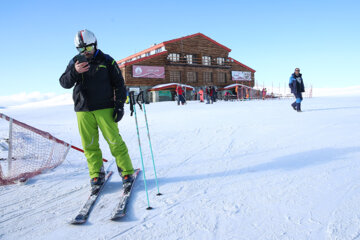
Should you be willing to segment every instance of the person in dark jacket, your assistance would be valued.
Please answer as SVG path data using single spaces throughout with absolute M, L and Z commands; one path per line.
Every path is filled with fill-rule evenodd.
M 206 87 L 205 90 L 206 88 L 206 100 L 207 100 L 206 104 L 210 104 L 210 87 Z
M 217 98 L 217 91 L 214 86 L 212 87 L 213 93 L 213 102 L 216 102 Z
M 291 90 L 291 93 L 293 93 L 296 99 L 296 101 L 290 105 L 293 107 L 294 111 L 295 109 L 297 112 L 301 112 L 301 103 L 303 99 L 302 94 L 302 92 L 305 92 L 305 89 L 302 77 L 302 75 L 299 68 L 296 68 L 294 73 L 290 76 L 289 86 Z
M 209 88 L 209 93 L 210 99 L 210 103 L 213 104 L 214 100 L 214 87 L 212 86 L 210 87 Z
M 99 138 L 98 127 L 109 145 L 111 152 L 115 159 L 120 175 L 123 179 L 123 184 L 132 180 L 132 175 L 134 171 L 127 147 L 119 133 L 117 122 L 121 120 L 124 114 L 124 104 L 126 100 L 126 90 L 121 72 L 115 60 L 108 55 L 97 49 L 97 41 L 94 34 L 90 31 L 85 29 L 80 31 L 76 34 L 74 42 L 79 54 L 72 58 L 65 71 L 59 79 L 61 86 L 67 89 L 73 88 L 73 94 L 74 106 L 77 117 L 79 131 L 81 138 L 85 156 L 87 159 L 91 185 L 93 189 L 98 189 L 104 181 L 105 174 L 103 169 L 102 154 L 99 145 Z

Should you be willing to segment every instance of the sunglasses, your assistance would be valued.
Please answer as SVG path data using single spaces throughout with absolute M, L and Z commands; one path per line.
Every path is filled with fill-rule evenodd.
M 301 70 L 298 69 L 294 70 L 299 72 Z
M 89 46 L 81 47 L 77 47 L 77 50 L 81 53 L 86 52 L 84 51 L 88 52 L 92 51 L 95 47 L 94 45 L 87 45 Z

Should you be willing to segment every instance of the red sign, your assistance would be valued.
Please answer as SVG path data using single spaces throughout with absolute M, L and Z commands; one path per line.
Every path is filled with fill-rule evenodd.
M 135 66 L 134 64 L 133 69 L 133 77 L 140 78 L 165 78 L 165 71 L 164 67 L 152 66 Z

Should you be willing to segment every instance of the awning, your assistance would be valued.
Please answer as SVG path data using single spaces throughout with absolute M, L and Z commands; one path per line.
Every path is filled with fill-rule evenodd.
M 179 86 L 186 89 L 191 91 L 195 88 L 189 85 L 177 83 L 170 83 L 166 84 L 163 84 L 157 85 L 148 90 L 149 91 L 153 91 L 170 90 L 177 90 L 175 89 Z
M 224 88 L 219 89 L 219 91 L 228 90 L 235 88 L 238 86 L 238 87 L 242 87 L 251 89 L 253 88 L 245 85 L 244 85 L 236 83 L 237 84 L 232 84 L 224 87 Z

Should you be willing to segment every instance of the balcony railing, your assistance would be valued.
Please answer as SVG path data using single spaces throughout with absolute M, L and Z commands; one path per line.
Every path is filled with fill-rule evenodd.
M 185 57 L 178 57 L 180 58 L 167 59 L 167 64 L 172 65 L 192 66 L 193 67 L 206 67 L 225 68 L 230 68 L 230 60 L 226 59 L 225 60 L 222 64 L 219 64 L 216 58 L 212 59 L 211 60 L 210 62 L 206 61 L 202 61 L 204 60 L 201 58 L 194 58 L 194 57 L 190 60 Z

